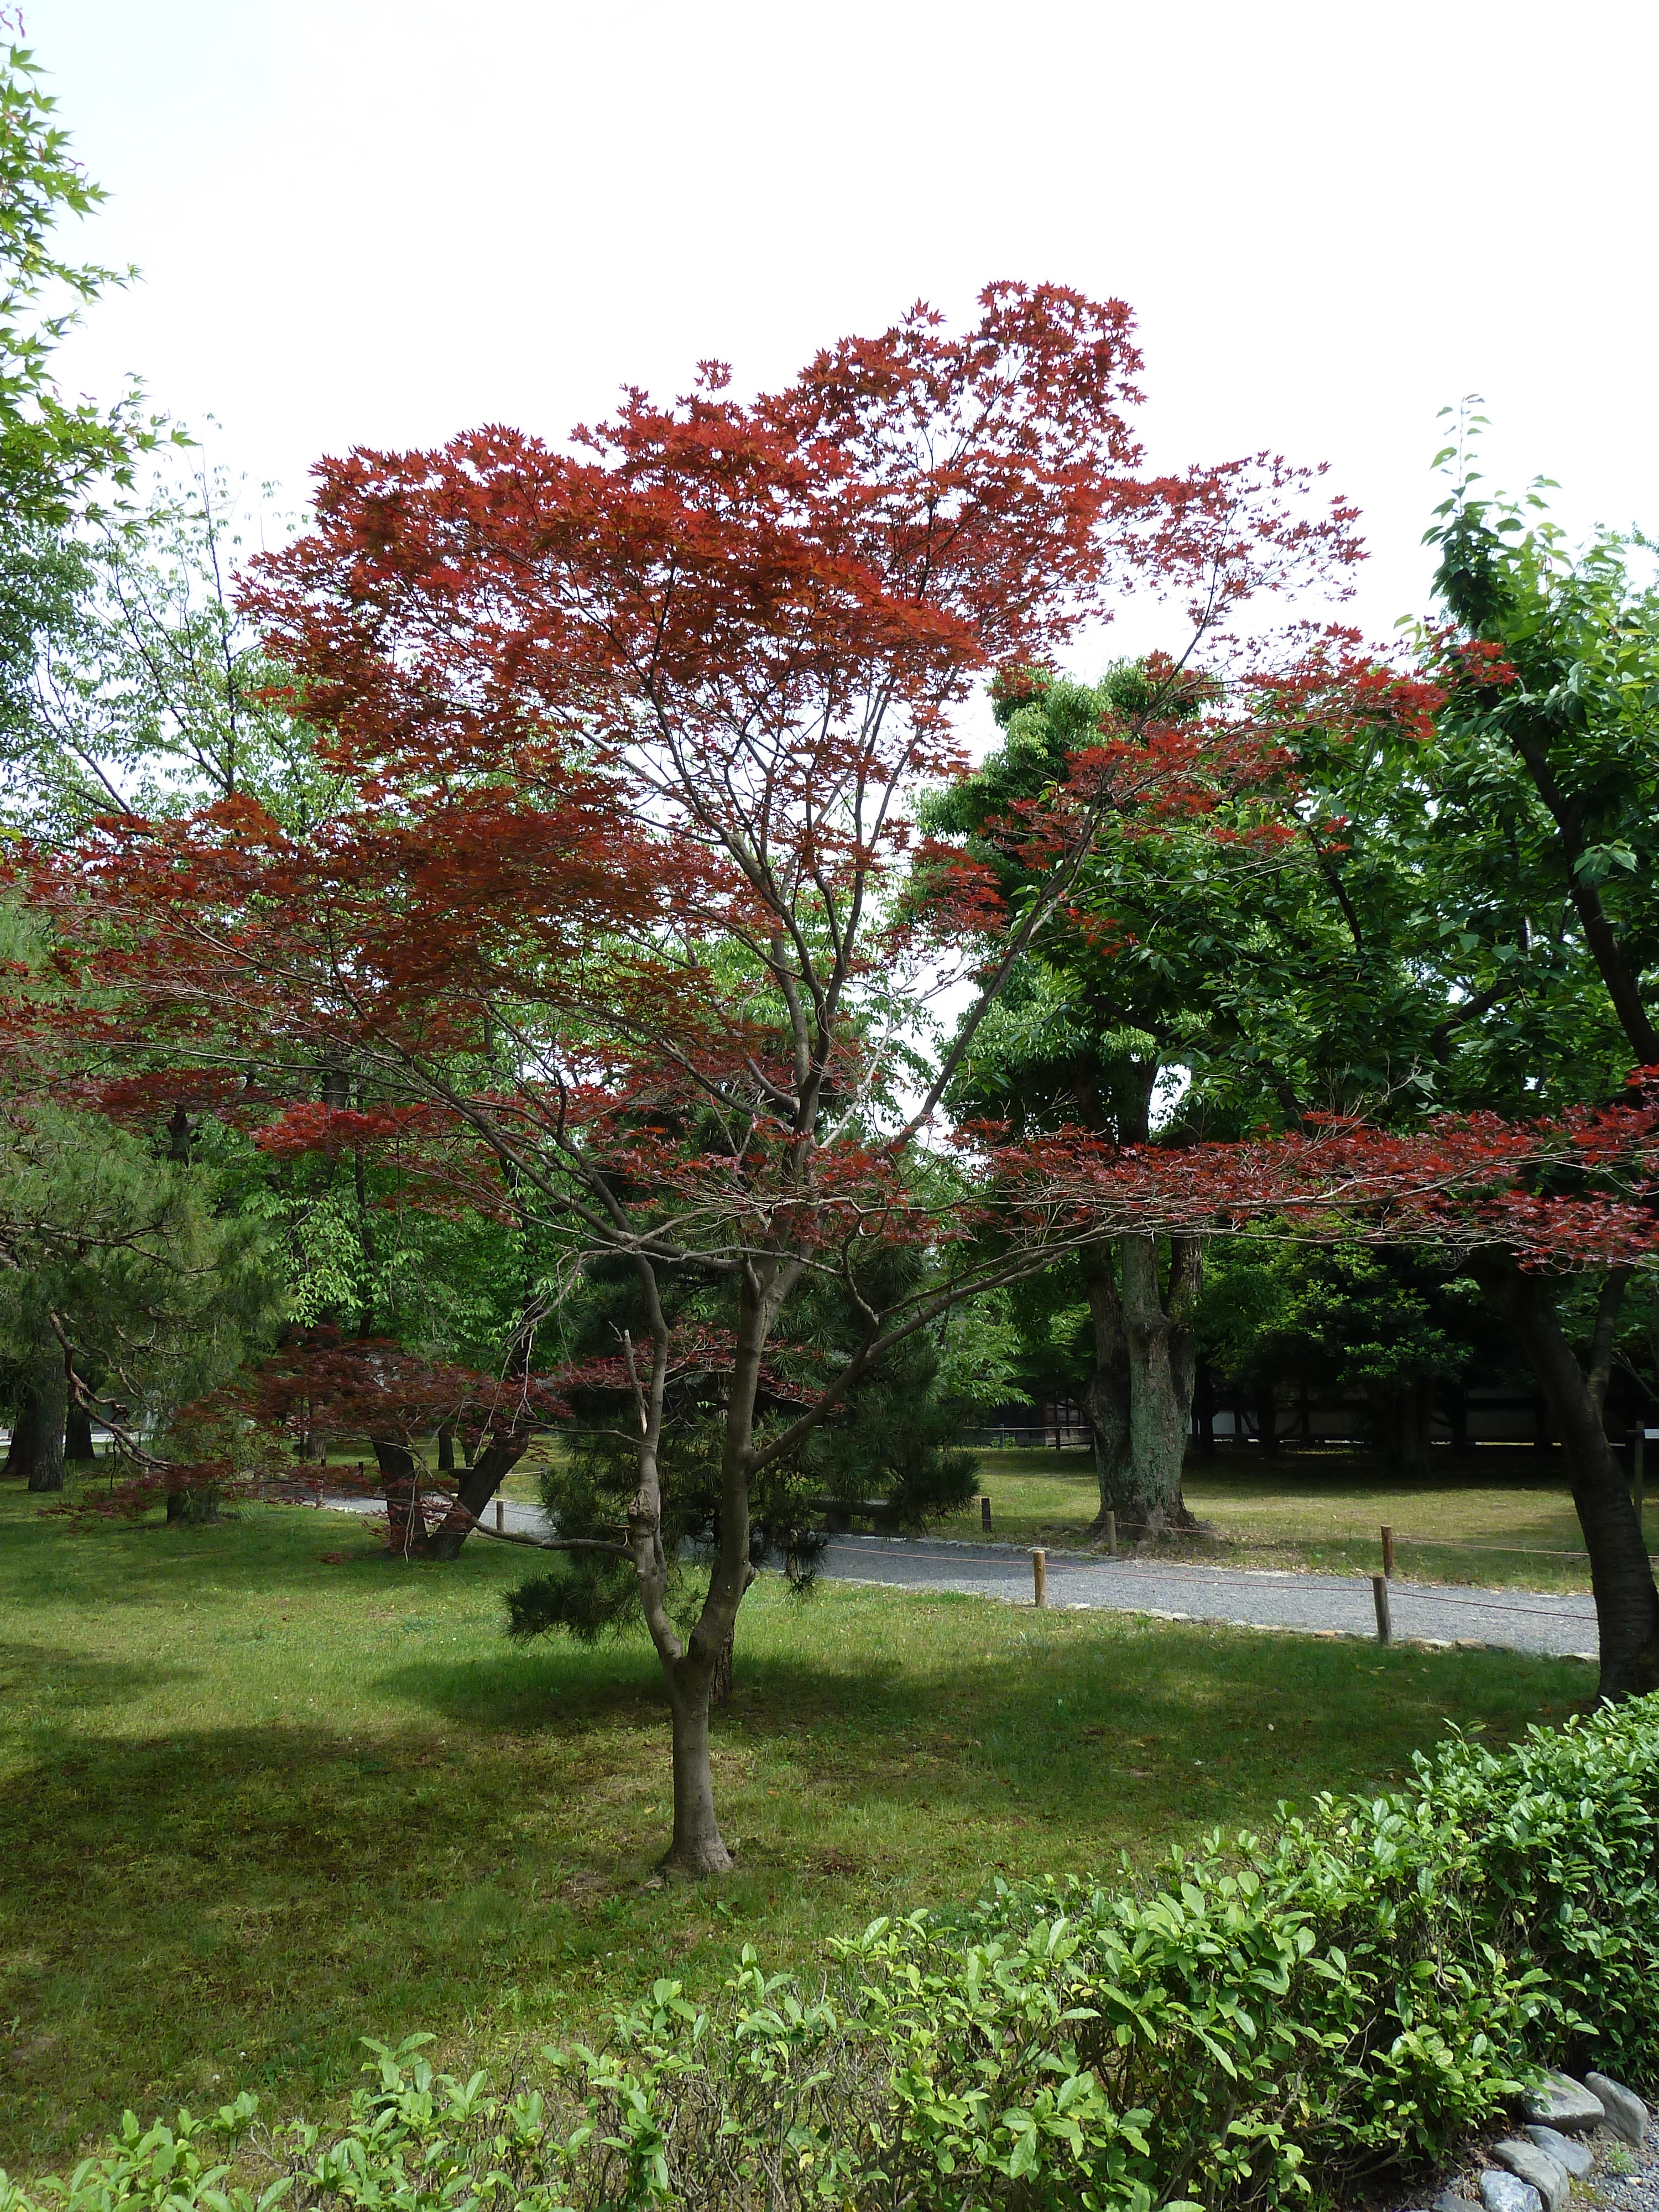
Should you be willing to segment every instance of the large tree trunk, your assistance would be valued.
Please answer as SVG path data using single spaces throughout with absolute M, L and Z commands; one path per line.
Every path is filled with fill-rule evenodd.
M 1564 1334 L 1547 1281 L 1522 1271 L 1512 1253 L 1498 1247 L 1474 1254 L 1470 1267 L 1495 1309 L 1511 1323 L 1528 1356 L 1563 1449 L 1576 1507 L 1590 1561 L 1600 1644 L 1601 1696 L 1613 1701 L 1659 1689 L 1659 1592 L 1625 1477 L 1608 1445 L 1589 1385 Z
M 1170 1238 L 1170 1282 L 1167 1303 L 1160 1290 L 1158 1237 L 1131 1235 L 1113 1239 L 1118 1263 L 1115 1285 L 1102 1252 L 1088 1283 L 1096 1344 L 1096 1367 L 1084 1394 L 1094 1438 L 1102 1506 L 1094 1528 L 1101 1528 L 1107 1510 L 1115 1512 L 1120 1528 L 1146 1536 L 1194 1523 L 1182 1497 L 1182 1474 L 1194 1382 L 1194 1358 L 1185 1321 L 1201 1280 L 1201 1243 L 1193 1238 Z M 1132 1064 L 1114 1091 L 1117 1137 L 1124 1145 L 1146 1144 L 1158 1067 L 1156 1060 Z
M 1081 1392 L 1081 1402 L 1091 1431 L 1099 1496 L 1098 1512 L 1089 1533 L 1094 1536 L 1104 1534 L 1108 1512 L 1116 1513 L 1127 1490 L 1131 1457 L 1130 1375 L 1127 1342 L 1122 1312 L 1107 1249 L 1100 1246 L 1085 1256 L 1091 1270 L 1086 1285 L 1095 1340 L 1095 1367 Z
M 28 1491 L 38 1493 L 56 1492 L 64 1488 L 65 1421 L 68 1395 L 63 1352 L 55 1337 L 48 1334 L 33 1364 L 30 1387 L 30 1416 L 27 1422 L 26 1458 L 17 1471 L 26 1475 Z
M 1160 1286 L 1158 1238 L 1129 1235 L 1117 1240 L 1122 1281 L 1121 1300 L 1130 1378 L 1130 1463 L 1121 1496 L 1119 1520 L 1146 1537 L 1193 1523 L 1182 1494 L 1182 1478 L 1194 1378 L 1194 1360 L 1185 1321 L 1200 1279 L 1201 1248 L 1195 1238 L 1170 1239 L 1170 1284 L 1167 1304 Z

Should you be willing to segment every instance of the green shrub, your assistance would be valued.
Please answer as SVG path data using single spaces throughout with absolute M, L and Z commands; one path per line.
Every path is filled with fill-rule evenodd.
M 1425 2167 L 1520 2095 L 1541 2063 L 1589 2058 L 1641 2081 L 1659 2071 L 1659 1697 L 1528 1738 L 1500 1755 L 1459 1739 L 1419 1761 L 1413 1785 L 1378 1800 L 1326 1800 L 1267 1842 L 1248 1835 L 1170 1856 L 1154 1889 L 1044 1881 L 1005 1886 L 969 1910 L 881 1921 L 841 1946 L 817 1994 L 766 1974 L 751 1951 L 712 2012 L 661 1980 L 602 2050 L 551 2051 L 505 2091 L 432 2073 L 414 2039 L 376 2055 L 345 2125 L 330 2133 L 303 2121 L 264 2133 L 246 2095 L 209 2121 L 125 2129 L 105 2153 L 31 2196 L 0 2182 L 0 2210 L 272 2212 L 276 2206 L 470 2212 L 474 2205 L 775 2212 L 805 2207 L 1146 2212 L 1156 2204 L 1245 2209 L 1327 2197 L 1393 2168 Z

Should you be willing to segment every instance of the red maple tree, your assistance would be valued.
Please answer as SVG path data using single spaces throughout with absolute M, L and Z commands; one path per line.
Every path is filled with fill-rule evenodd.
M 1043 918 L 1066 896 L 1103 809 L 1157 819 L 1280 758 L 1289 699 L 1317 688 L 1321 719 L 1412 710 L 1359 655 L 1326 655 L 1316 688 L 1298 675 L 1306 641 L 1270 668 L 1234 648 L 1227 696 L 1195 724 L 1188 707 L 1193 651 L 1226 659 L 1224 630 L 1250 597 L 1336 577 L 1358 554 L 1351 512 L 1271 455 L 1168 477 L 1146 474 L 1127 419 L 1138 366 L 1127 309 L 1057 288 L 996 284 L 961 334 L 920 307 L 884 333 L 826 349 L 784 391 L 739 404 L 717 364 L 672 407 L 629 392 L 616 419 L 560 451 L 499 428 L 418 454 L 356 453 L 318 468 L 314 528 L 258 569 L 251 595 L 347 802 L 303 838 L 239 799 L 182 823 L 120 826 L 37 882 L 66 961 L 88 964 L 76 1048 L 187 1072 L 255 1070 L 272 1146 L 396 1146 L 417 1201 L 533 1218 L 572 1273 L 599 1261 L 632 1270 L 643 1325 L 617 1347 L 636 1413 L 638 1485 L 611 1551 L 632 1567 L 673 1713 L 675 1866 L 725 1868 L 708 1763 L 709 1681 L 752 1576 L 749 1496 L 757 1475 L 793 1450 L 884 1351 L 962 1298 L 1045 1262 L 1058 1242 L 1099 1234 L 1062 1192 L 1000 1243 L 976 1238 L 971 1178 L 941 1204 L 934 1116 L 957 1060 Z M 1186 605 L 1193 636 L 1133 724 L 1103 732 L 1040 827 L 1057 855 L 1043 896 L 1004 927 L 951 1054 L 908 1092 L 916 1004 L 941 976 L 940 903 L 916 911 L 909 794 L 963 766 L 953 717 L 986 670 L 1049 657 L 1082 620 L 1135 587 Z M 663 1285 L 690 1276 L 723 1297 L 719 1544 L 705 1604 L 689 1637 L 670 1618 L 659 1472 L 666 1380 L 677 1353 Z M 830 1274 L 863 1316 L 861 1340 L 787 1416 L 757 1425 L 763 1368 L 799 1287 Z M 868 1255 L 901 1240 L 930 1260 L 895 1304 L 875 1297 Z M 366 1103 L 346 1109 L 341 1069 Z

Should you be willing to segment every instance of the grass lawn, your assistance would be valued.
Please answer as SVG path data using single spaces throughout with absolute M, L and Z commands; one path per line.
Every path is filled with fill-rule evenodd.
M 1381 1569 L 1379 1527 L 1395 1529 L 1396 1573 L 1401 1579 L 1552 1589 L 1589 1589 L 1588 1562 L 1559 1555 L 1581 1550 L 1582 1535 L 1559 1462 L 1542 1462 L 1531 1450 L 1491 1448 L 1459 1459 L 1438 1453 L 1428 1483 L 1409 1484 L 1360 1453 L 1322 1449 L 1287 1452 L 1266 1469 L 1254 1455 L 1188 1462 L 1183 1493 L 1193 1510 L 1215 1533 L 1212 1538 L 1183 1539 L 1170 1547 L 1181 1557 L 1219 1563 L 1370 1574 Z M 1099 1500 L 1090 1453 L 1026 1449 L 975 1453 L 980 1490 L 993 1499 L 993 1540 L 1059 1547 L 1084 1544 Z M 982 1533 L 977 1508 L 939 1524 L 941 1535 L 976 1540 Z M 1659 1541 L 1659 1499 L 1648 1497 L 1644 1520 L 1650 1547 Z
M 1593 1687 L 1583 1665 L 1474 1652 L 1438 1655 L 1065 1613 L 826 1584 L 801 1603 L 765 1576 L 744 1609 L 734 1705 L 717 1723 L 716 1788 L 740 1870 L 715 1886 L 643 1888 L 667 1833 L 666 1716 L 644 1641 L 587 1652 L 553 1640 L 519 1650 L 502 1638 L 501 1591 L 527 1570 L 523 1556 L 477 1544 L 453 1566 L 392 1562 L 348 1518 L 269 1506 L 215 1528 L 101 1526 L 80 1534 L 5 1484 L 0 1499 L 0 2163 L 16 2172 L 57 2162 L 130 2103 L 141 2111 L 248 2083 L 276 2104 L 329 2094 L 353 2076 L 356 2035 L 434 2028 L 453 2053 L 580 2032 L 662 1972 L 712 1992 L 745 1939 L 774 1961 L 808 1964 L 818 1939 L 884 1911 L 975 1893 L 994 1872 L 1111 1867 L 1121 1848 L 1142 1857 L 1203 1826 L 1269 1821 L 1276 1799 L 1387 1778 L 1452 1723 L 1505 1738 L 1531 1719 L 1558 1718 Z

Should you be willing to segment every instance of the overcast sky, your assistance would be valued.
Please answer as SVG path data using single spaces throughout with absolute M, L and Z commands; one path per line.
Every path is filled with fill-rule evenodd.
M 1569 523 L 1659 524 L 1653 206 L 1659 15 L 1651 0 L 1362 0 L 977 5 L 975 0 L 569 4 L 563 0 L 24 0 L 29 39 L 51 71 L 79 153 L 112 201 L 82 233 L 87 252 L 143 269 L 132 292 L 97 307 L 64 356 L 65 383 L 108 396 L 129 369 L 236 470 L 279 480 L 291 506 L 319 452 L 437 441 L 480 420 L 514 421 L 551 436 L 605 410 L 623 380 L 683 391 L 699 356 L 729 358 L 742 386 L 781 380 L 821 342 L 884 324 L 918 295 L 960 314 L 988 278 L 1054 279 L 1133 304 L 1146 354 L 1145 434 L 1155 460 L 1174 465 L 1267 447 L 1332 466 L 1332 482 L 1361 502 L 1374 553 L 1357 608 L 1375 635 L 1422 603 L 1437 409 L 1474 390 L 1486 396 L 1497 474 L 1559 477 Z

